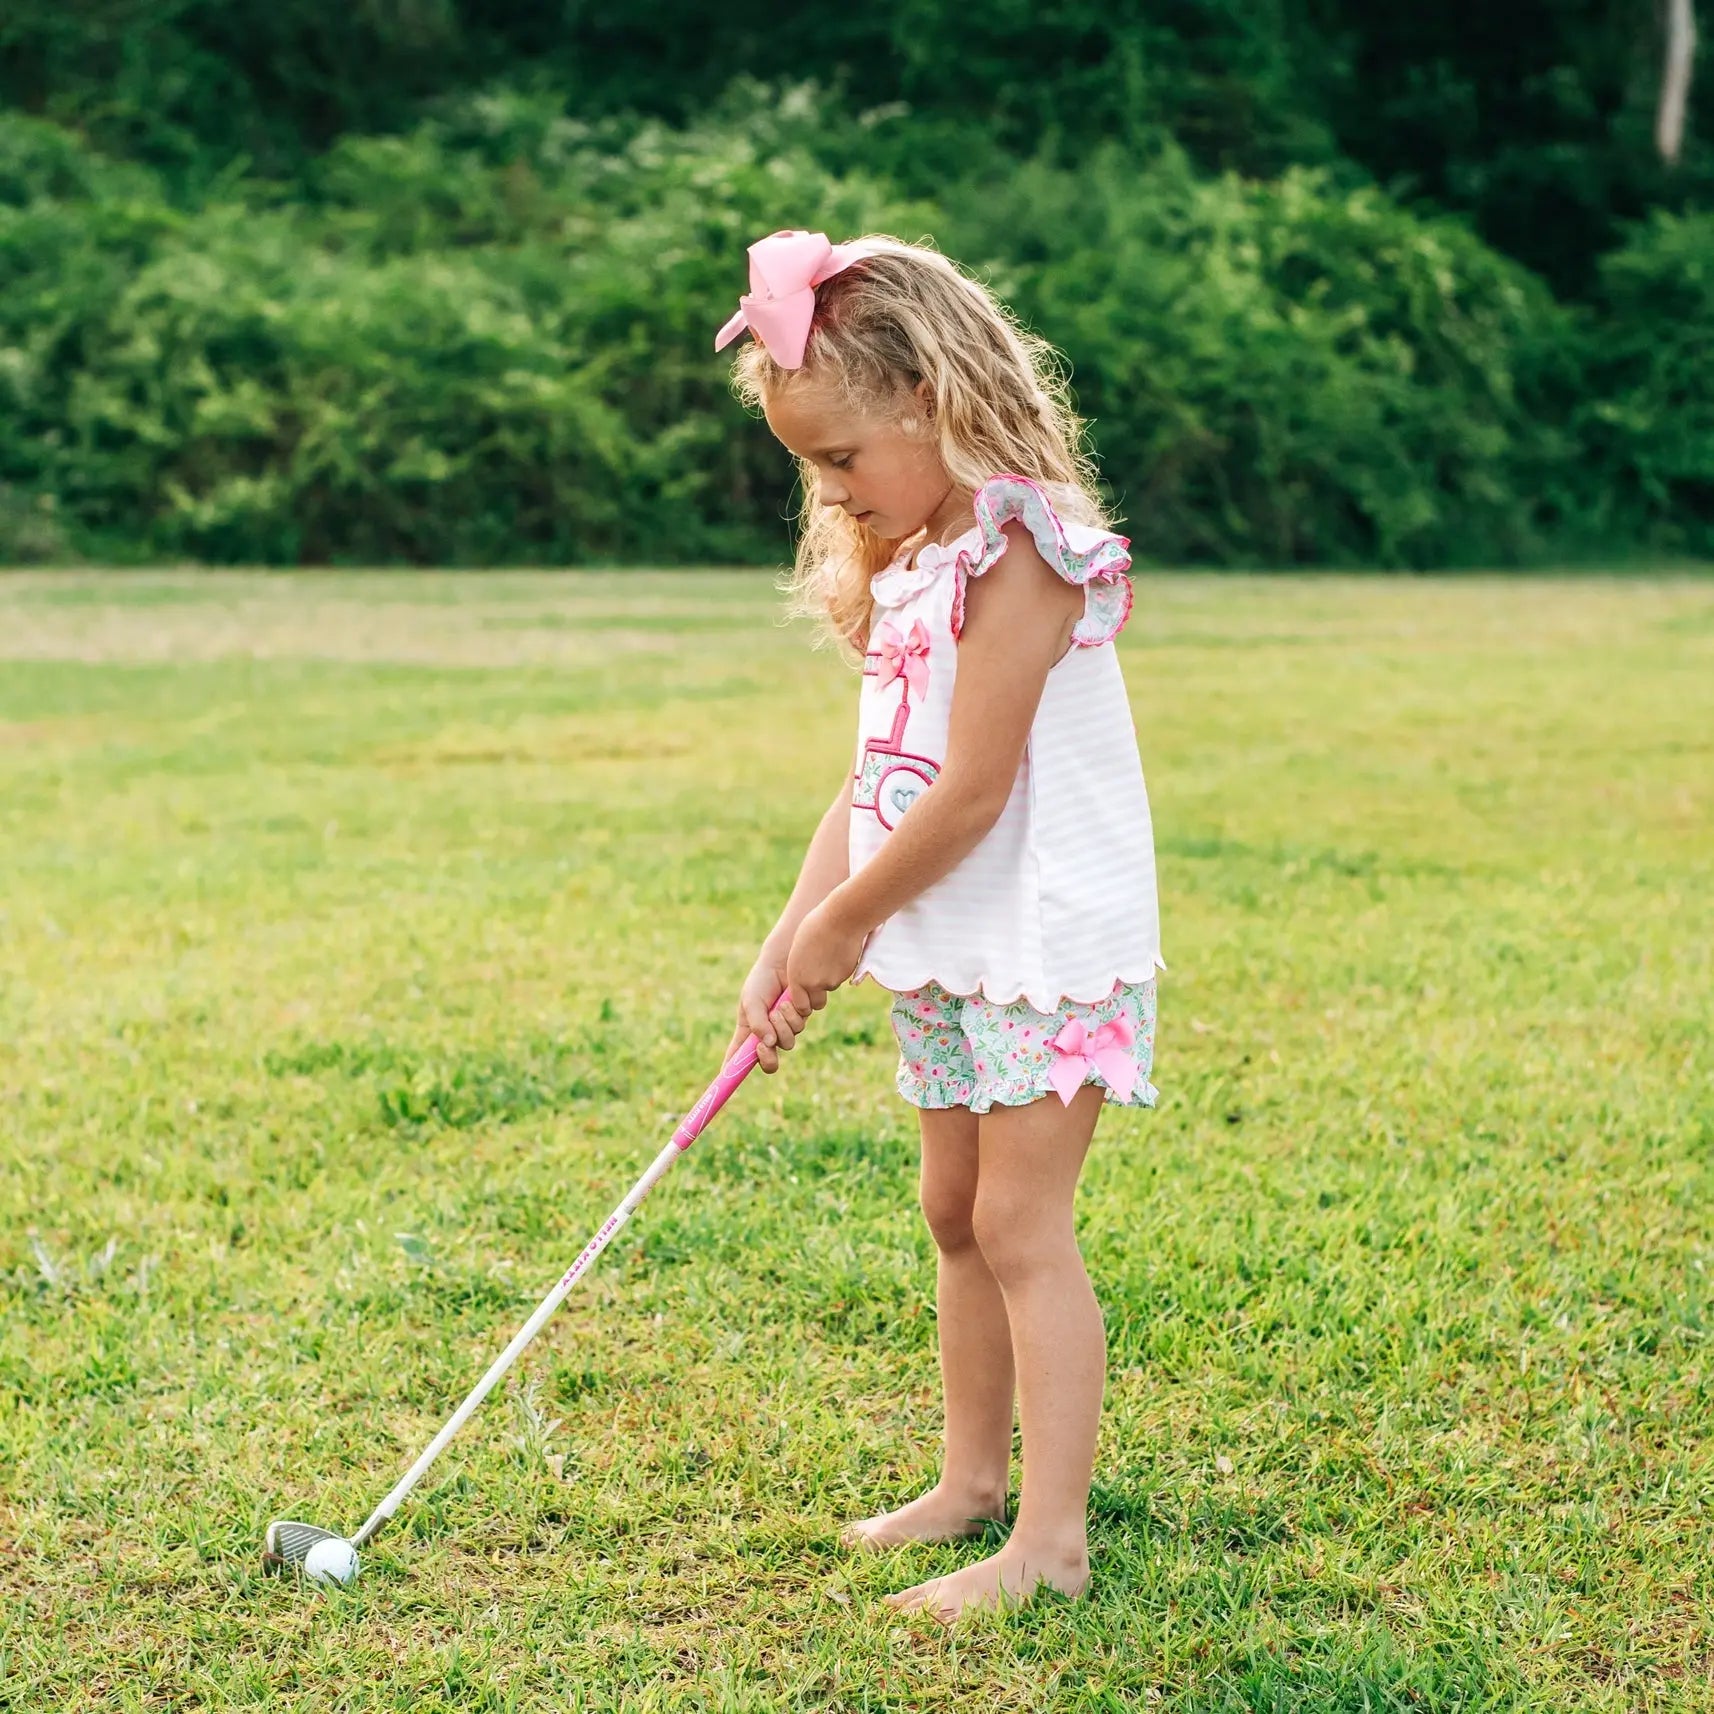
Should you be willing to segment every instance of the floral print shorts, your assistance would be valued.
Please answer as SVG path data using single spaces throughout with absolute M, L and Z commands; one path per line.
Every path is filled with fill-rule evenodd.
M 997 1103 L 1015 1107 L 1055 1094 L 1067 1105 L 1082 1085 L 1092 1082 L 1106 1089 L 1105 1103 L 1153 1108 L 1158 1094 L 1150 1082 L 1156 1017 L 1155 981 L 1117 984 L 1107 997 L 1091 1004 L 1065 1000 L 1053 1014 L 1036 1011 L 1023 999 L 1006 1004 L 951 993 L 936 982 L 895 996 L 889 1017 L 901 1051 L 896 1081 L 900 1095 L 917 1108 L 940 1109 L 963 1105 L 980 1115 Z

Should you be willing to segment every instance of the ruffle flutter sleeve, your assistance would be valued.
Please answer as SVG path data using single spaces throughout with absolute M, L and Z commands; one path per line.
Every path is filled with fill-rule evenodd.
M 1071 639 L 1074 646 L 1095 647 L 1116 638 L 1130 614 L 1133 597 L 1127 536 L 1060 519 L 1044 489 L 1036 481 L 1016 475 L 999 475 L 985 482 L 973 498 L 978 540 L 958 553 L 950 623 L 954 638 L 961 635 L 968 578 L 983 574 L 1003 557 L 1009 544 L 1002 526 L 1016 519 L 1025 525 L 1043 559 L 1066 580 L 1085 589 L 1085 611 L 1074 626 Z

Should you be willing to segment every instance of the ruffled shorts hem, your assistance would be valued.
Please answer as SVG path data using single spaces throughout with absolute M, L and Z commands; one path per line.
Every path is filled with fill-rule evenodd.
M 936 1111 L 962 1106 L 976 1115 L 986 1114 L 996 1105 L 1011 1107 L 1028 1105 L 1047 1096 L 1058 1098 L 1058 1092 L 1051 1087 L 1023 1091 L 1013 1096 L 999 1092 L 949 1085 L 943 1080 L 926 1080 L 914 1078 L 901 1066 L 896 1078 L 897 1091 L 910 1104 L 918 1109 Z M 1094 1083 L 1104 1090 L 1104 1104 L 1136 1108 L 1155 1108 L 1159 1092 L 1151 1083 L 1143 1082 L 1136 1087 L 1129 1098 L 1121 1097 L 1099 1077 L 1085 1078 L 1084 1088 Z
M 899 1094 L 912 1106 L 930 1111 L 962 1106 L 979 1115 L 998 1105 L 1017 1108 L 1053 1095 L 1069 1105 L 1056 1086 L 1054 1073 L 1081 1072 L 1077 1090 L 1093 1083 L 1103 1089 L 1106 1104 L 1152 1109 L 1159 1095 L 1150 1081 L 1156 1013 L 1156 987 L 1152 979 L 1141 983 L 1118 982 L 1097 1002 L 1062 1001 L 1053 1012 L 1039 1012 L 1021 1000 L 1002 1006 L 978 996 L 959 995 L 934 982 L 896 996 L 889 1017 L 900 1051 L 895 1080 Z M 1116 1093 L 1111 1076 L 1131 1091 L 1126 1097 Z M 1081 1034 L 1063 1035 L 1074 1020 Z

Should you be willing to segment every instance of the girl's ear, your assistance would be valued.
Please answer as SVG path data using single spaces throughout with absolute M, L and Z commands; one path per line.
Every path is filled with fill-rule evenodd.
M 925 417 L 930 418 L 934 417 L 935 405 L 933 392 L 927 379 L 921 379 L 913 389 L 913 395 L 921 406 Z

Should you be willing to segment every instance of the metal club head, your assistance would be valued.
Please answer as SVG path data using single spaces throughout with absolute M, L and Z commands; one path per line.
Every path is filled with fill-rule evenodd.
M 313 1547 L 322 1542 L 346 1540 L 337 1533 L 303 1522 L 288 1520 L 275 1520 L 269 1524 L 265 1538 L 263 1563 L 268 1570 L 279 1570 L 290 1565 L 301 1565 Z

